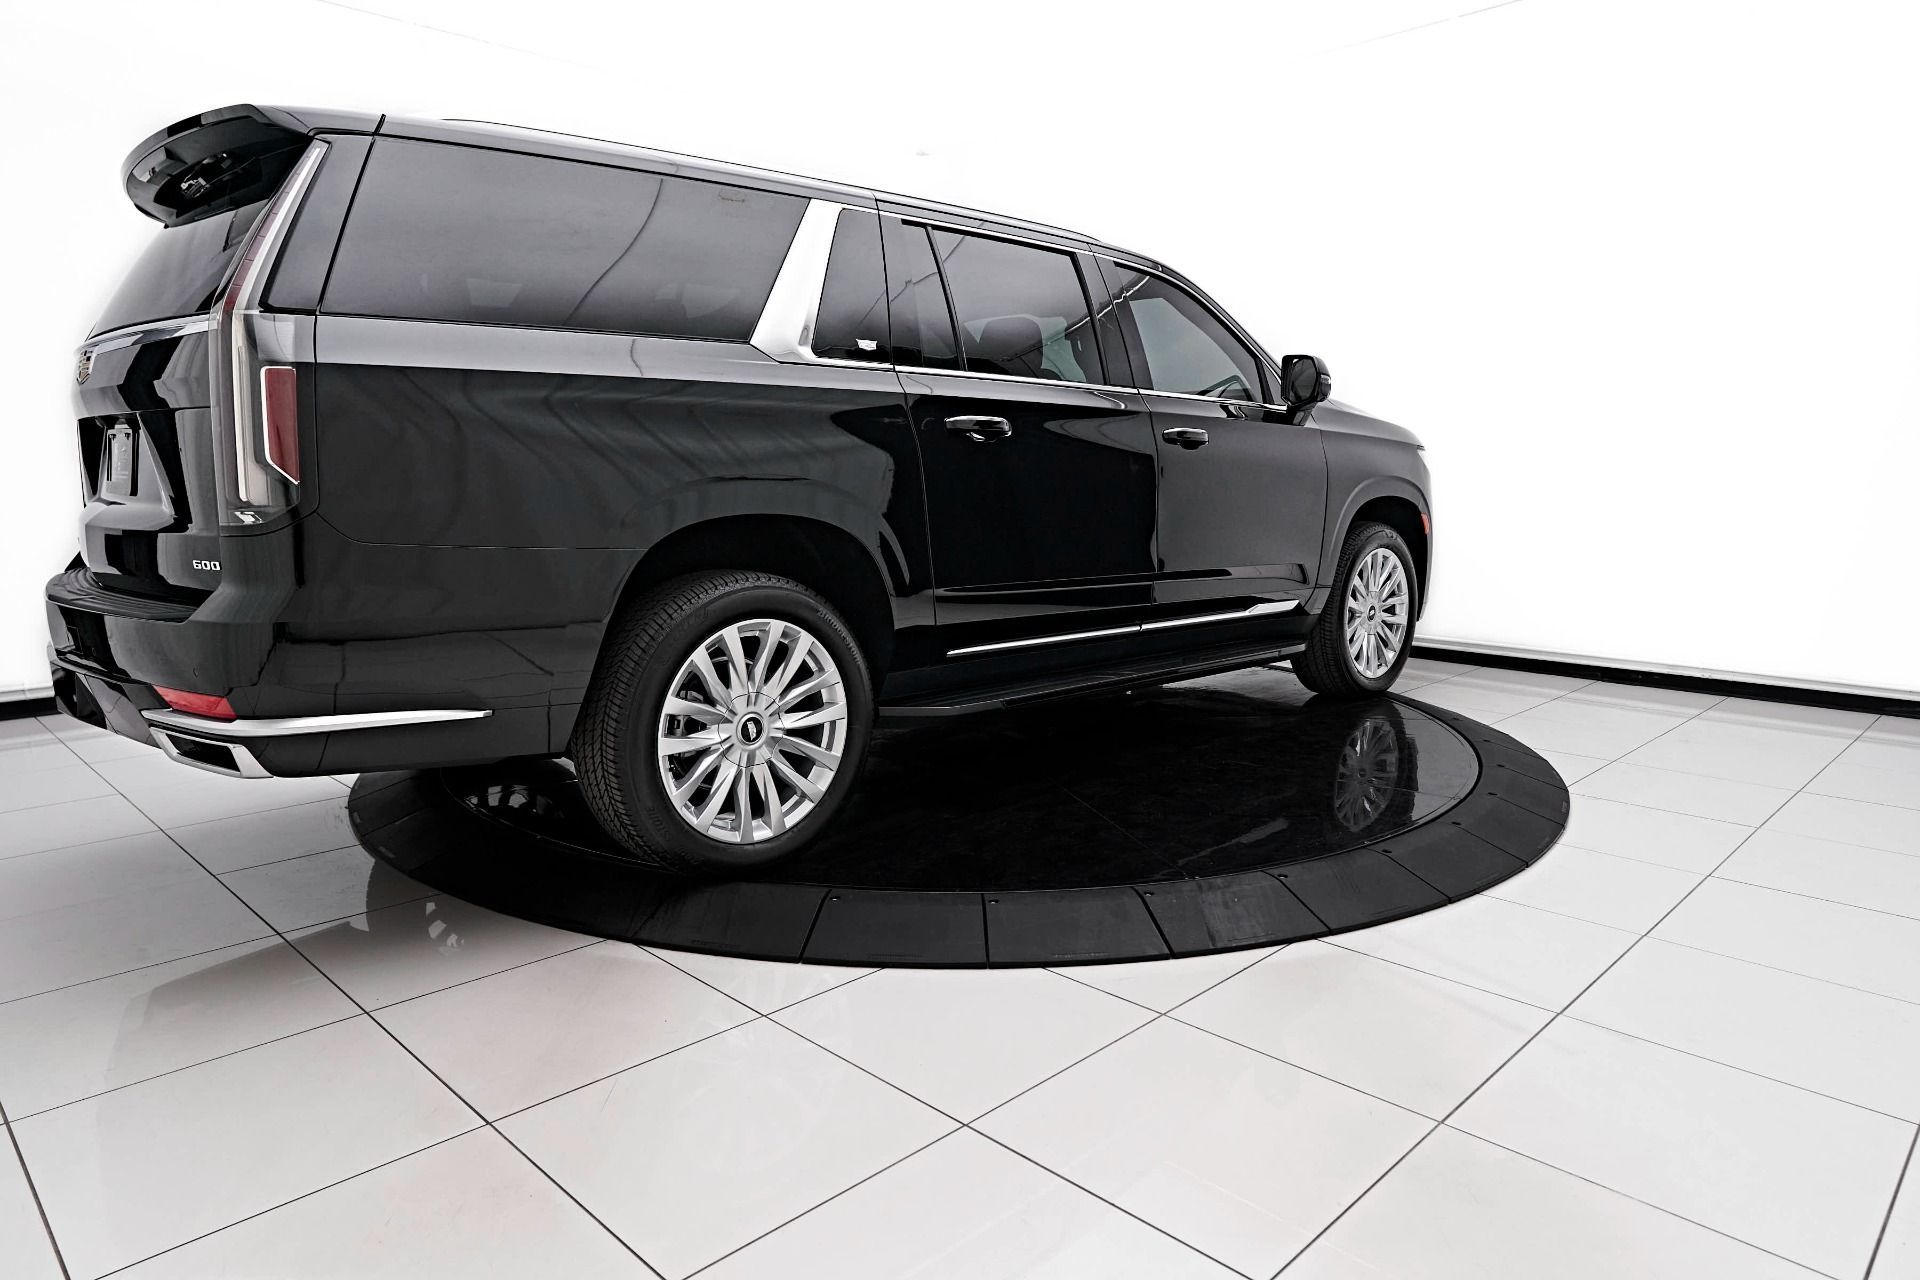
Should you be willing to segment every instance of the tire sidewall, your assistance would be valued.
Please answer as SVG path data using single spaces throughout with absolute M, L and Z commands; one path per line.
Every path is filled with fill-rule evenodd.
M 1338 654 L 1349 678 L 1358 689 L 1368 693 L 1381 693 L 1391 688 L 1409 660 L 1414 642 L 1414 631 L 1420 604 L 1418 583 L 1410 550 L 1402 537 L 1390 527 L 1376 524 L 1353 547 L 1333 599 L 1328 603 L 1338 632 Z M 1381 676 L 1370 678 L 1361 674 L 1355 666 L 1346 643 L 1346 597 L 1354 575 L 1368 554 L 1381 546 L 1389 549 L 1399 560 L 1408 585 L 1408 630 L 1394 661 Z
M 625 728 L 619 764 L 628 794 L 637 799 L 630 816 L 646 843 L 697 869 L 723 873 L 773 862 L 816 840 L 839 812 L 853 788 L 871 731 L 873 702 L 869 672 L 863 656 L 837 617 L 804 591 L 765 584 L 726 592 L 692 609 L 672 623 L 643 663 L 623 719 Z M 744 845 L 716 840 L 698 833 L 681 818 L 659 774 L 656 735 L 667 689 L 695 647 L 731 623 L 768 617 L 797 625 L 828 650 L 839 669 L 846 693 L 848 716 L 847 739 L 839 767 L 825 795 L 799 824 L 775 838 Z

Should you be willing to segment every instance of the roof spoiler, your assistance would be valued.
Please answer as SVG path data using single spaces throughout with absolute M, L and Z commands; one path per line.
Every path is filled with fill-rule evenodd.
M 137 145 L 123 164 L 124 186 L 130 200 L 142 213 L 171 228 L 267 198 L 277 190 L 302 153 L 311 134 L 322 129 L 369 133 L 378 127 L 380 116 L 332 112 L 313 112 L 241 104 L 208 111 L 171 124 Z

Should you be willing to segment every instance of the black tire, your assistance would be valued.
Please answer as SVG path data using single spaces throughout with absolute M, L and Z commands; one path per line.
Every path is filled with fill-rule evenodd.
M 570 751 L 586 802 L 605 829 L 638 860 L 677 874 L 722 874 L 774 862 L 810 842 L 829 825 L 851 790 L 870 736 L 873 713 L 872 683 L 866 661 L 846 624 L 827 602 L 795 581 L 760 572 L 728 571 L 687 576 L 662 583 L 626 608 L 611 628 L 572 737 Z M 724 628 L 751 619 L 771 619 L 799 626 L 830 654 L 840 673 L 848 724 L 837 770 L 812 810 L 783 833 L 749 843 L 713 839 L 680 815 L 661 776 L 657 735 L 669 686 L 695 649 Z
M 1414 616 L 1419 612 L 1418 583 L 1411 554 L 1401 534 L 1387 525 L 1361 521 L 1350 530 L 1341 551 L 1330 596 L 1308 637 L 1307 648 L 1293 658 L 1292 669 L 1304 685 L 1318 693 L 1337 698 L 1362 698 L 1376 695 L 1391 687 L 1407 661 L 1414 643 Z M 1367 677 L 1357 668 L 1347 648 L 1345 630 L 1347 592 L 1356 568 L 1372 550 L 1387 547 L 1399 560 L 1408 585 L 1408 617 L 1406 634 L 1391 665 L 1377 676 Z

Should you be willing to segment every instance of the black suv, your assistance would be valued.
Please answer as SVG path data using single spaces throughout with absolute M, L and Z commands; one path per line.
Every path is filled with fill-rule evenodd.
M 1412 434 L 1333 402 L 1319 359 L 1270 356 L 1189 281 L 1153 259 L 1047 226 L 841 185 L 529 129 L 239 105 L 178 122 L 139 145 L 124 166 L 128 197 L 162 227 L 111 301 L 75 370 L 84 491 L 83 554 L 46 589 L 56 693 L 68 714 L 158 746 L 180 762 L 236 776 L 303 775 L 565 755 L 602 823 L 637 856 L 669 869 L 734 868 L 774 859 L 814 837 L 846 799 L 876 718 L 941 716 L 1291 659 L 1307 686 L 1338 697 L 1383 691 L 1405 663 L 1426 589 L 1431 551 L 1427 470 Z

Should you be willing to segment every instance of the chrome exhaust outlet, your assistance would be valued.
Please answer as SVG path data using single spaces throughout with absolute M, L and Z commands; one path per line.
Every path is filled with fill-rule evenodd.
M 151 725 L 148 731 L 168 757 L 175 762 L 222 775 L 239 778 L 264 778 L 272 776 L 244 746 L 196 736 L 173 728 Z

